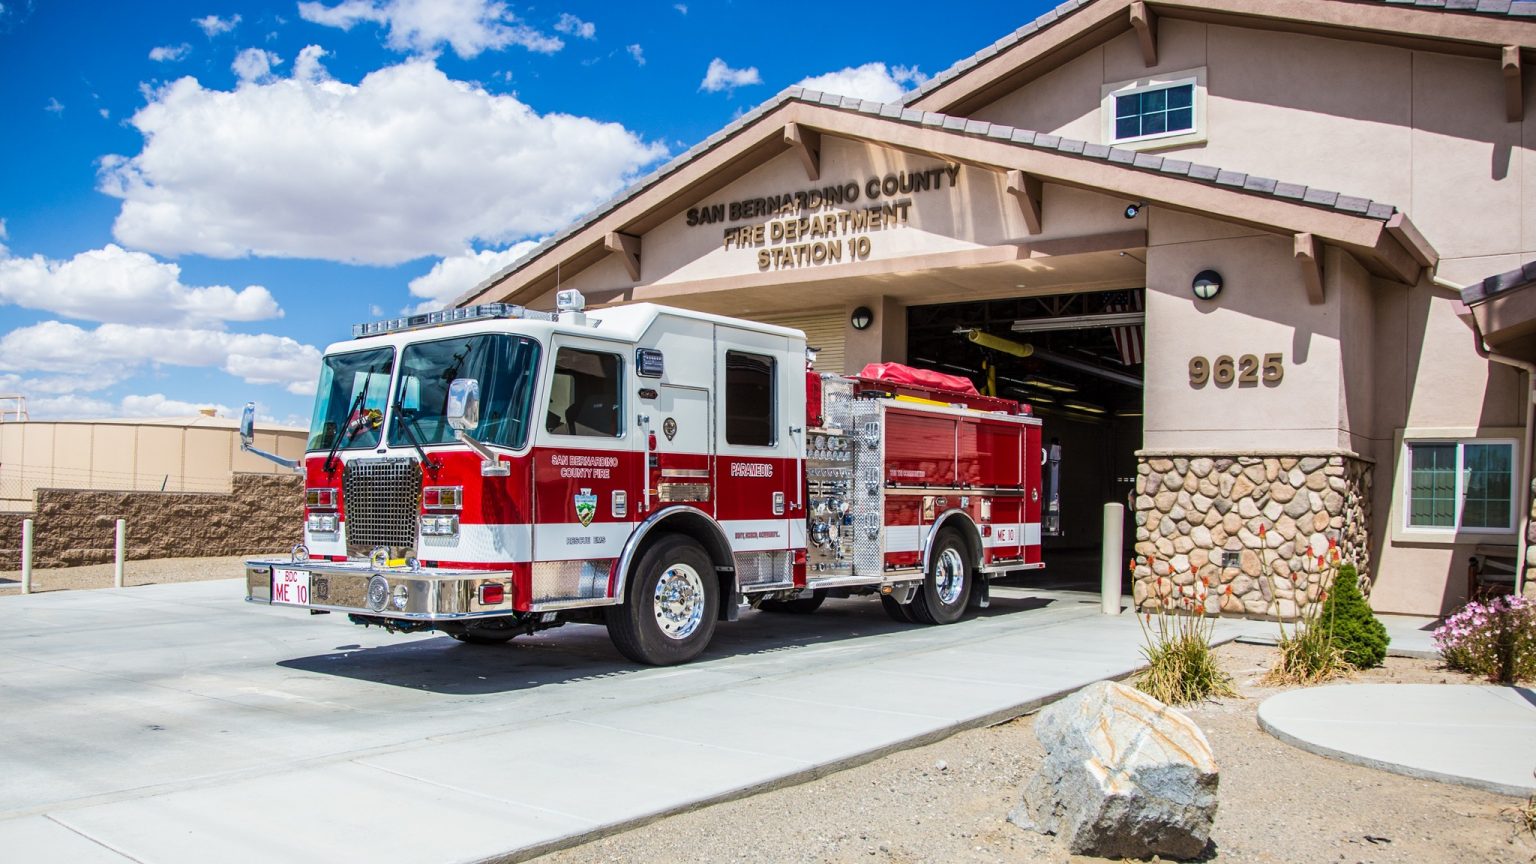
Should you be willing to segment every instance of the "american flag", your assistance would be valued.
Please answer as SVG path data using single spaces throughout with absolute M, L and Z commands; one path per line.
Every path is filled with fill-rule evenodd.
M 1126 366 L 1140 365 L 1143 361 L 1143 324 L 1112 327 L 1111 332 L 1122 364 Z M 1142 294 L 1137 290 L 1116 293 L 1106 306 L 1106 311 L 1113 313 L 1143 313 Z

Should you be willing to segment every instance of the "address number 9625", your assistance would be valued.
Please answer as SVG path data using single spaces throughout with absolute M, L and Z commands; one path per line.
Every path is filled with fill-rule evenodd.
M 1217 387 L 1228 387 L 1235 381 L 1240 386 L 1256 386 L 1260 381 L 1272 385 L 1280 383 L 1284 377 L 1283 355 L 1279 353 L 1271 353 L 1263 355 L 1245 354 L 1235 359 L 1228 355 L 1221 355 L 1212 360 L 1202 356 L 1193 356 L 1189 362 L 1189 380 L 1192 387 L 1199 388 L 1212 381 Z

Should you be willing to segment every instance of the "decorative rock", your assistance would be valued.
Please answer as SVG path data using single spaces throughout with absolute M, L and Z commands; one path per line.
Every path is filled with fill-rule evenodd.
M 1280 469 L 1279 460 L 1274 458 L 1266 458 L 1263 463 L 1266 481 L 1271 482 L 1275 481 L 1279 475 Z
M 1144 542 L 1138 541 L 1133 551 L 1139 556 L 1143 558 L 1147 556 L 1156 554 L 1156 546 L 1151 542 Z
M 1276 609 L 1277 616 L 1283 619 L 1293 619 L 1297 617 L 1298 611 L 1297 606 L 1293 599 L 1281 597 L 1277 600 Z
M 1313 533 L 1309 539 L 1309 548 L 1312 555 L 1317 556 L 1324 555 L 1328 548 L 1328 538 L 1319 529 L 1319 533 Z
M 1300 488 L 1305 484 L 1306 474 L 1298 468 L 1293 468 L 1288 471 L 1287 480 L 1288 484 L 1295 488 Z
M 1226 472 L 1234 463 L 1233 459 L 1226 457 L 1217 457 L 1213 463 L 1213 470 L 1217 472 Z
M 1190 460 L 1188 467 L 1190 472 L 1200 478 L 1204 478 L 1211 473 L 1214 467 L 1213 459 L 1201 457 Z
M 1182 488 L 1188 493 L 1192 493 L 1198 489 L 1199 479 L 1191 474 L 1185 474 L 1183 479 Z
M 1142 486 L 1143 492 L 1148 495 L 1154 495 L 1159 491 L 1162 485 L 1162 474 L 1154 472 L 1145 476 Z
M 1136 530 L 1136 540 L 1138 543 L 1152 539 L 1150 533 L 1145 527 L 1138 527 Z M 1139 517 L 1144 514 L 1138 514 Z
M 1197 487 L 1198 492 L 1202 495 L 1208 497 L 1214 497 L 1219 494 L 1219 484 L 1209 476 L 1200 480 Z
M 1183 554 L 1176 554 L 1170 559 L 1169 564 L 1175 584 L 1183 585 L 1192 584 L 1194 580 L 1194 574 L 1190 567 L 1189 558 Z
M 1204 571 L 1208 569 L 1214 569 L 1209 563 L 1209 550 L 1196 548 L 1190 551 L 1188 555 L 1191 567 L 1202 574 L 1202 578 L 1205 578 Z
M 1207 527 L 1203 525 L 1192 528 L 1191 539 L 1195 547 L 1202 549 L 1209 549 L 1213 547 L 1214 543 L 1211 530 Z
M 1298 496 L 1284 506 L 1284 514 L 1295 519 L 1299 519 L 1312 511 L 1308 501 L 1304 496 Z
M 1313 518 L 1313 531 L 1321 531 L 1325 530 L 1329 527 L 1330 521 L 1328 514 L 1325 512 L 1317 512 Z
M 1223 515 L 1221 511 L 1214 508 L 1207 512 L 1202 524 L 1207 527 L 1213 527 L 1219 525 L 1223 520 Z M 1531 560 L 1536 561 L 1536 559 Z
M 1152 458 L 1147 461 L 1151 471 L 1161 473 L 1168 472 L 1173 468 L 1173 464 L 1172 460 L 1165 458 Z
M 1021 803 L 1009 816 L 1010 822 L 1032 830 L 1061 836 L 1072 854 L 1112 858 L 1193 858 L 1205 852 L 1217 807 L 1218 767 L 1206 737 L 1186 715 L 1128 686 L 1108 681 L 1095 684 L 1041 711 L 1035 724 L 1035 734 L 1048 756 L 1025 787 Z
M 1249 480 L 1256 485 L 1267 481 L 1266 470 L 1262 464 L 1251 465 L 1244 469 L 1243 473 L 1243 477 Z
M 1323 467 L 1328 464 L 1328 460 L 1324 457 L 1303 457 L 1298 464 L 1298 468 L 1304 473 L 1311 473 Z
M 1235 486 L 1235 478 L 1228 474 L 1223 474 L 1218 481 L 1219 493 L 1222 497 L 1232 498 L 1232 491 Z
M 1246 474 L 1235 478 L 1229 497 L 1236 499 L 1241 499 L 1249 497 L 1257 487 L 1255 483 L 1248 478 Z
M 1246 498 L 1239 499 L 1237 512 L 1244 519 L 1251 519 L 1260 516 L 1261 512 L 1258 506 L 1252 498 Z
M 1134 524 L 1138 526 L 1145 526 L 1148 520 L 1148 512 L 1145 510 L 1138 510 L 1134 515 Z
M 1348 487 L 1347 483 L 1343 477 L 1330 476 L 1328 479 L 1329 488 L 1340 493 L 1346 492 Z
M 1193 509 L 1200 513 L 1204 513 L 1211 509 L 1212 499 L 1204 494 L 1198 493 L 1191 496 L 1190 505 Z
M 1234 594 L 1226 594 L 1224 593 L 1221 598 L 1220 604 L 1221 612 L 1225 614 L 1241 614 L 1245 611 L 1243 602 Z
M 1324 509 L 1329 515 L 1334 516 L 1339 515 L 1342 511 L 1344 500 L 1343 496 L 1336 491 L 1330 490 L 1323 494 L 1322 499 Z
M 1224 515 L 1233 507 L 1231 499 L 1226 497 L 1218 497 L 1213 500 L 1213 509 L 1220 514 Z
M 1283 517 L 1284 509 L 1281 503 L 1272 500 L 1262 508 L 1263 516 L 1272 523 Z
M 1153 506 L 1159 511 L 1163 513 L 1168 513 L 1176 503 L 1177 498 L 1175 493 L 1169 490 L 1165 490 L 1157 493 L 1153 501 Z
M 1174 554 L 1173 543 L 1165 537 L 1158 537 L 1153 541 L 1156 549 L 1156 554 L 1165 558 Z M 1166 566 L 1163 561 L 1158 561 L 1159 565 Z
M 1282 559 L 1291 559 L 1294 555 L 1294 543 L 1288 540 L 1276 548 L 1276 554 Z
M 1140 607 L 1147 598 L 1147 584 L 1145 580 L 1137 578 L 1133 583 L 1132 588 L 1134 605 Z
M 1164 516 L 1161 520 L 1158 530 L 1162 537 L 1167 538 L 1172 536 L 1177 530 L 1177 522 L 1168 516 Z
M 1185 520 L 1187 516 L 1187 511 L 1182 507 L 1176 504 L 1168 512 L 1169 517 L 1177 521 Z
M 1261 458 L 1250 456 L 1239 456 L 1237 459 L 1237 463 L 1242 466 L 1250 466 L 1263 464 Z
M 1251 549 L 1261 548 L 1262 544 L 1257 534 L 1249 526 L 1245 525 L 1238 531 L 1238 537 L 1243 547 Z
M 1305 484 L 1308 489 L 1315 491 L 1320 491 L 1327 488 L 1327 477 L 1320 473 L 1313 473 L 1308 476 Z
M 1190 552 L 1195 549 L 1195 544 L 1193 540 L 1190 536 L 1181 534 L 1173 539 L 1173 547 L 1176 554 L 1175 559 Z M 1175 569 L 1178 569 L 1176 565 Z
M 1188 458 L 1176 457 L 1173 460 L 1173 470 L 1180 474 L 1184 474 L 1188 472 L 1189 462 Z
M 1228 535 L 1223 525 L 1219 524 L 1210 527 L 1210 533 L 1213 548 L 1222 547 L 1228 538 Z
M 1183 484 L 1183 476 L 1169 472 L 1163 475 L 1163 483 L 1164 487 L 1170 490 L 1176 490 L 1181 488 Z
M 1260 556 L 1254 550 L 1245 548 L 1241 552 L 1241 562 L 1240 566 L 1243 573 L 1251 577 L 1255 577 L 1259 575 L 1262 569 L 1262 564 Z
M 1223 523 L 1223 528 L 1229 536 L 1237 533 L 1242 527 L 1243 521 L 1240 515 L 1235 512 L 1229 512 L 1224 516 Z
M 1282 457 L 1279 459 L 1282 470 L 1289 471 L 1297 465 L 1299 460 L 1294 457 Z
M 1269 489 L 1269 495 L 1272 501 L 1282 504 L 1290 502 L 1296 496 L 1296 490 L 1292 487 L 1284 483 L 1273 483 Z
M 1243 600 L 1243 605 L 1246 612 L 1251 615 L 1262 616 L 1268 614 L 1268 602 L 1261 598 L 1252 598 Z

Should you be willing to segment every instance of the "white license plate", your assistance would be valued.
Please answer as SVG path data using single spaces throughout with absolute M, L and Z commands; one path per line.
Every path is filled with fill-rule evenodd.
M 311 576 L 310 572 L 302 570 L 284 569 L 274 568 L 272 577 L 271 600 L 272 604 L 301 605 L 309 605 Z

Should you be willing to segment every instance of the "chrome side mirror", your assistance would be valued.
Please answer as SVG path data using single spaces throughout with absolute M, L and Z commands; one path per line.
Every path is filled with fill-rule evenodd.
M 445 408 L 445 418 L 451 428 L 461 432 L 467 432 L 476 428 L 479 424 L 479 405 L 480 401 L 478 380 L 471 378 L 457 378 L 450 383 Z
M 248 402 L 245 406 L 240 420 L 239 433 L 243 448 L 249 448 L 254 442 L 254 424 L 255 406 L 254 402 Z

